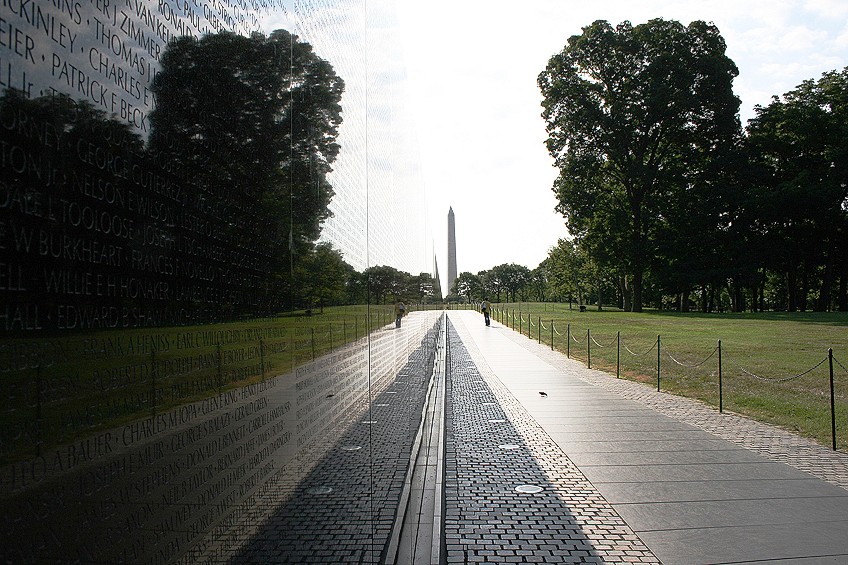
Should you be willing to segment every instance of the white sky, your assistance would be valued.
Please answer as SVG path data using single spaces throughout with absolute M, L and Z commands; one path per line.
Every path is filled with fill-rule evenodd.
M 561 50 L 570 35 L 581 34 L 581 28 L 601 18 L 615 25 L 627 19 L 635 25 L 657 17 L 689 23 L 694 20 L 714 21 L 728 44 L 727 53 L 740 69 L 733 88 L 742 101 L 740 110 L 743 126 L 753 115 L 754 104 L 767 104 L 771 96 L 791 90 L 802 81 L 848 65 L 848 0 L 636 0 L 526 0 L 520 3 L 497 0 L 397 0 L 410 85 L 410 104 L 418 129 L 430 225 L 443 282 L 447 271 L 446 231 L 448 207 L 452 206 L 456 216 L 458 270 L 476 272 L 511 261 L 534 269 L 546 256 L 549 248 L 567 234 L 562 217 L 554 212 L 555 200 L 551 187 L 557 173 L 544 146 L 545 134 L 536 79 L 550 57 Z

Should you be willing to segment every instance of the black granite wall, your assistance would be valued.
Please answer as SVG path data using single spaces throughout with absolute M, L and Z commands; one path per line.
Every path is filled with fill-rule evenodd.
M 430 375 L 436 313 L 416 312 L 398 332 L 388 326 L 390 307 L 368 304 L 319 312 L 307 307 L 323 272 L 307 261 L 335 193 L 360 187 L 335 186 L 329 174 L 341 148 L 335 142 L 345 103 L 351 111 L 361 98 L 345 96 L 345 78 L 335 72 L 332 53 L 320 53 L 291 29 L 251 36 L 269 14 L 296 14 L 301 20 L 317 10 L 306 3 L 259 0 L 2 0 L 0 7 L 0 465 L 0 562 L 146 563 L 299 560 L 343 547 L 339 560 L 380 561 Z M 363 225 L 345 236 L 373 246 Z M 364 4 L 340 3 L 340 9 L 363 12 Z M 312 531 L 318 518 L 326 527 L 321 536 Z

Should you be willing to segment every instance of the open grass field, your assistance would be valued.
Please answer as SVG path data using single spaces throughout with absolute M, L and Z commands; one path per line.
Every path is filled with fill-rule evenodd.
M 783 427 L 814 439 L 823 445 L 831 447 L 830 363 L 828 350 L 832 348 L 837 448 L 848 452 L 848 313 L 728 313 L 716 314 L 661 312 L 629 313 L 611 309 L 600 311 L 590 305 L 584 313 L 565 304 L 522 303 L 496 305 L 496 318 L 527 336 L 529 318 L 531 337 L 550 345 L 552 334 L 554 347 L 573 358 L 615 375 L 656 385 L 658 364 L 657 340 L 659 335 L 659 370 L 661 391 L 699 399 L 719 408 L 719 340 L 721 344 L 721 392 L 723 408 Z

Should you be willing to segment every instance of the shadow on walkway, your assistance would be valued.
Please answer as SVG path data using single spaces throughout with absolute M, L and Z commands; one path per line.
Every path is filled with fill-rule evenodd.
M 373 398 L 364 416 L 339 437 L 331 428 L 323 438 L 324 446 L 315 451 L 326 454 L 317 461 L 304 460 L 293 464 L 299 467 L 281 475 L 290 477 L 290 484 L 278 484 L 274 500 L 284 499 L 284 503 L 271 511 L 268 520 L 229 558 L 232 563 L 380 563 L 384 560 L 410 460 L 411 450 L 421 418 L 434 362 L 437 326 L 428 331 L 420 347 L 411 353 L 408 361 L 385 391 Z

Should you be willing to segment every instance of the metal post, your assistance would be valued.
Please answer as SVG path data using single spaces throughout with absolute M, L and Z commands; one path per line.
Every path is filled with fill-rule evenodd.
M 617 378 L 620 378 L 620 347 L 621 343 L 620 336 L 620 331 L 618 331 L 617 334 Z
M 295 354 L 294 345 L 293 341 L 294 329 L 292 329 L 289 335 L 289 345 L 290 353 L 291 367 L 291 371 L 294 372 L 295 360 Z
M 265 368 L 264 357 L 264 342 L 262 338 L 260 338 L 259 343 L 260 352 L 261 372 L 261 377 L 264 382 L 266 374 Z
M 539 315 L 538 320 L 538 343 L 541 344 L 541 335 L 542 327 L 541 322 L 541 318 Z
M 832 347 L 828 351 L 829 368 L 830 376 L 830 399 L 831 415 L 832 437 L 832 447 L 835 452 L 837 450 L 836 437 L 835 405 L 834 380 L 833 357 Z
M 311 332 L 311 340 L 312 356 L 312 360 L 314 361 L 316 357 L 315 346 L 315 335 L 314 326 L 310 328 Z
M 156 414 L 156 379 L 157 369 L 156 362 L 155 349 L 151 349 L 151 411 L 153 416 L 157 415 Z
M 217 376 L 219 392 L 222 388 L 223 384 L 222 367 L 223 362 L 222 357 L 222 349 L 220 343 L 217 343 Z
M 521 311 L 519 309 L 519 334 L 522 335 L 523 335 L 523 320 L 521 315 Z
M 552 318 L 551 323 L 551 349 L 554 350 L 554 322 Z
M 723 391 L 722 368 L 722 345 L 721 340 L 718 340 L 718 367 L 719 389 L 719 409 L 720 413 L 723 413 Z
M 328 324 L 328 331 L 330 350 L 334 349 L 333 348 L 333 347 L 332 324 Z
M 343 319 L 343 343 L 345 343 L 347 342 L 346 331 L 346 319 Z
M 661 348 L 660 335 L 658 335 L 657 338 L 657 392 L 660 392 L 660 349 Z
M 590 329 L 587 328 L 587 368 L 591 369 L 591 340 Z
M 36 421 L 37 427 L 36 456 L 41 457 L 42 453 L 43 435 L 42 391 L 41 367 L 39 362 L 36 368 L 36 384 L 37 388 L 36 393 Z
M 571 341 L 570 322 L 567 326 L 567 358 L 570 358 L 570 345 Z

